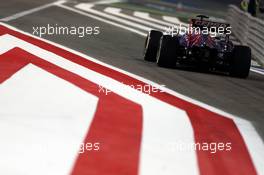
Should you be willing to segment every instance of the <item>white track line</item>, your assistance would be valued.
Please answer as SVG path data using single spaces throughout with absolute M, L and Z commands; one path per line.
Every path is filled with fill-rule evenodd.
M 93 6 L 89 3 L 81 3 L 75 6 L 75 7 L 84 11 L 91 13 L 95 15 L 99 15 L 98 16 L 106 18 L 110 20 L 114 20 L 114 21 L 122 23 L 126 25 L 140 29 L 148 32 L 149 31 L 153 29 L 151 28 L 137 23 L 131 22 L 127 20 L 117 17 L 116 16 L 104 13 L 97 10 L 95 10 L 91 8 Z
M 169 16 L 163 16 L 163 18 L 162 16 L 163 20 L 170 22 L 174 24 L 181 24 L 183 26 L 188 27 L 188 24 L 186 23 L 181 22 L 178 18 Z
M 173 23 L 176 23 L 177 24 L 181 22 L 178 18 L 169 16 L 163 16 L 163 18 L 162 16 L 163 20 Z
M 19 18 L 30 14 L 36 12 L 50 7 L 55 5 L 62 4 L 66 2 L 65 0 L 61 0 L 51 3 L 40 6 L 29 10 L 23 11 L 7 17 L 0 19 L 0 21 L 8 22 L 9 21 L 14 20 Z
M 251 65 L 254 66 L 256 67 L 254 68 L 259 67 L 260 67 L 260 64 L 254 60 L 251 60 Z
M 124 0 L 102 0 L 100 1 L 96 1 L 91 4 L 93 4 L 97 5 L 102 4 L 108 4 L 121 2 Z
M 136 10 L 133 14 L 134 16 L 144 19 L 157 23 L 161 25 L 169 26 L 173 26 L 175 24 L 167 22 L 160 20 L 158 20 L 154 18 L 150 17 L 149 13 L 137 11 Z
M 199 101 L 192 98 L 184 95 L 165 87 L 162 88 L 163 91 L 196 105 L 200 106 L 208 110 L 219 114 L 228 118 L 233 119 L 241 134 L 244 139 L 253 161 L 257 171 L 259 175 L 264 175 L 264 164 L 263 160 L 264 154 L 264 143 L 263 141 L 252 124 L 247 120 L 241 118 L 235 115 L 231 114 Z M 1 24 L 11 29 L 32 37 L 43 41 L 61 48 L 78 55 L 89 60 L 117 71 L 146 83 L 152 86 L 156 87 L 160 87 L 160 85 L 154 82 L 144 78 L 132 73 L 126 71 L 110 65 L 97 60 L 97 59 L 93 58 L 67 47 L 63 46 L 51 41 L 41 38 L 37 37 L 33 35 L 20 30 L 4 23 L 0 23 Z
M 156 29 L 163 30 L 161 31 L 166 30 L 166 27 L 168 26 L 163 26 L 150 22 L 149 22 L 145 20 L 139 19 L 139 18 L 128 15 L 121 13 L 121 9 L 119 8 L 108 7 L 104 9 L 104 11 L 110 14 L 112 14 L 126 19 L 140 23 L 153 27 Z
M 121 24 L 116 23 L 94 15 L 86 13 L 82 11 L 69 7 L 62 4 L 61 4 L 57 5 L 57 6 L 73 12 L 89 17 L 105 23 L 121 28 L 137 34 L 145 37 L 146 35 L 147 37 L 147 34 L 140 31 L 126 26 Z
M 263 72 L 255 68 L 250 68 L 251 71 L 259 74 L 264 75 L 264 69 Z

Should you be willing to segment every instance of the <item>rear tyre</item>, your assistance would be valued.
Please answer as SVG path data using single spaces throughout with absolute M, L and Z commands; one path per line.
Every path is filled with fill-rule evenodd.
M 157 56 L 157 65 L 161 67 L 171 68 L 175 67 L 176 63 L 177 55 L 177 50 L 179 47 L 179 41 L 178 37 L 173 37 L 170 35 L 163 35 L 160 40 L 160 44 Z
M 156 61 L 156 57 L 159 45 L 160 38 L 162 37 L 163 33 L 159 31 L 151 30 L 148 35 L 146 39 L 145 45 L 144 56 L 144 60 L 152 62 L 155 62 Z
M 240 46 L 235 46 L 233 50 L 230 66 L 230 75 L 234 77 L 242 78 L 246 78 L 249 74 L 251 62 L 251 50 L 249 47 L 245 46 L 244 46 L 238 45 Z

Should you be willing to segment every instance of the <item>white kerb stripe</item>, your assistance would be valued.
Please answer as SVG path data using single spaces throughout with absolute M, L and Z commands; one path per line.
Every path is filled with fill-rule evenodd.
M 29 64 L 10 78 L 0 85 L 0 136 L 1 140 L 0 149 L 0 170 L 1 174 L 7 174 L 47 175 L 62 175 L 69 174 L 78 155 L 80 145 L 83 141 L 94 115 L 98 100 L 97 97 L 87 93 L 73 85 L 31 64 Z

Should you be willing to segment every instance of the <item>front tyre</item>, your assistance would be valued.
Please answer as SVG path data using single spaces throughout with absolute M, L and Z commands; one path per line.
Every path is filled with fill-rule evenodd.
M 244 46 L 238 45 L 239 46 L 235 46 L 232 53 L 232 57 L 230 61 L 230 75 L 234 77 L 242 78 L 246 78 L 249 74 L 251 62 L 251 50 L 248 46 Z
M 155 62 L 156 61 L 156 57 L 159 45 L 160 38 L 162 37 L 163 33 L 159 31 L 153 30 L 151 30 L 148 35 L 145 42 L 144 59 L 144 60 L 152 62 Z

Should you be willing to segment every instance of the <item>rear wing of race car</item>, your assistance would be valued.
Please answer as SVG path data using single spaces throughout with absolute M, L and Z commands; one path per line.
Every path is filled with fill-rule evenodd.
M 231 28 L 230 24 L 218 22 L 208 21 L 210 20 L 196 19 L 191 19 L 191 27 L 194 28 L 200 28 L 202 30 L 210 30 L 211 32 L 215 32 L 220 33 L 218 32 L 229 35 L 231 34 Z

